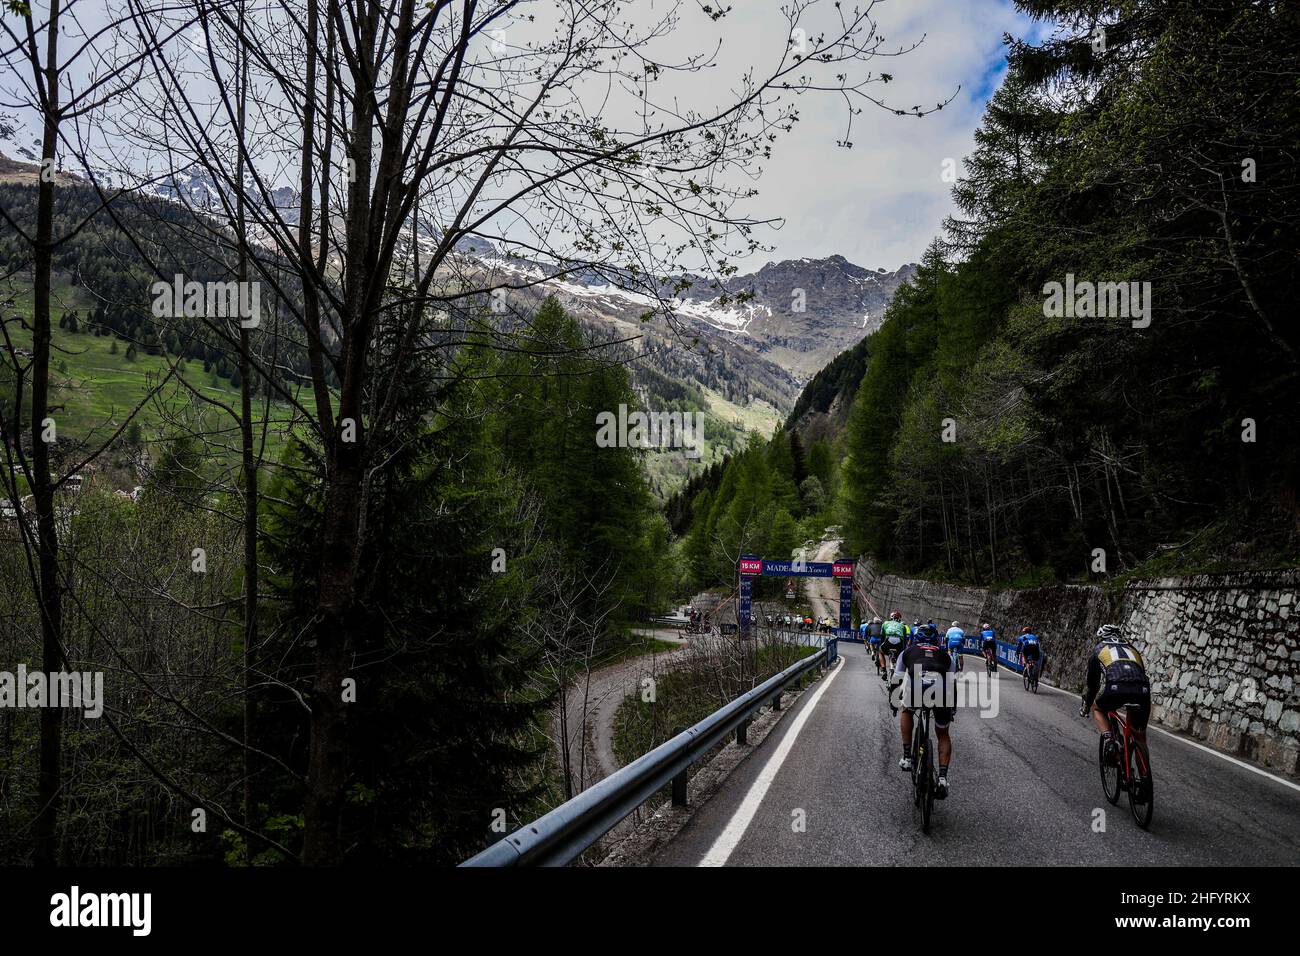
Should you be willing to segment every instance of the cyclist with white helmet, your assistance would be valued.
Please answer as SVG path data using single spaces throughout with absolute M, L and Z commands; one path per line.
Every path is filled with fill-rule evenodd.
M 1108 714 L 1128 705 L 1132 732 L 1143 742 L 1151 708 L 1150 684 L 1141 655 L 1123 635 L 1119 627 L 1112 624 L 1104 624 L 1095 632 L 1098 641 L 1089 659 L 1086 674 L 1086 684 L 1081 703 L 1080 716 L 1084 716 L 1091 706 L 1093 720 L 1105 740 L 1108 753 L 1113 753 Z
M 961 662 L 961 651 L 965 638 L 965 634 L 958 621 L 953 621 L 945 635 L 946 647 L 952 661 L 954 671 L 959 670 Z

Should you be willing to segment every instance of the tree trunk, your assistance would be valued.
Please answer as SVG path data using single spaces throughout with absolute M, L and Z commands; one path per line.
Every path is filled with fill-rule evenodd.
M 304 825 L 303 862 L 309 865 L 330 865 L 338 862 L 340 817 L 347 771 L 346 716 L 342 696 L 343 682 L 348 672 L 349 637 L 356 592 L 356 569 L 359 564 L 361 472 L 357 443 L 334 442 L 340 460 L 327 494 L 317 618 L 314 630 L 317 660 L 311 717 L 311 741 Z M 348 417 L 343 407 L 340 418 Z
M 59 120 L 59 73 L 57 55 L 60 2 L 52 0 L 46 50 L 43 159 L 38 191 L 36 238 L 34 252 L 32 402 L 32 487 L 37 521 L 39 592 L 42 640 L 42 667 L 48 673 L 62 669 L 62 606 L 59 577 L 58 534 L 54 505 L 54 485 L 50 471 L 49 447 L 44 438 L 44 424 L 49 408 L 49 368 L 51 345 L 51 308 L 55 159 Z M 61 709 L 53 705 L 41 708 L 37 815 L 34 822 L 35 862 L 41 866 L 54 866 L 57 859 L 57 828 L 61 799 Z

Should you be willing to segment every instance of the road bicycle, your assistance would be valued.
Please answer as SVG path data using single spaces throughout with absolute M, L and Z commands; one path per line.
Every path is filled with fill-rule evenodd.
M 964 655 L 959 647 L 951 651 L 954 658 L 954 668 L 955 672 L 962 672 L 964 665 Z
M 994 648 L 986 648 L 982 652 L 986 662 L 986 671 L 990 674 L 995 673 L 997 668 L 996 655 Z
M 1023 674 L 1023 681 L 1025 690 L 1036 694 L 1038 689 L 1039 675 L 1039 668 L 1037 662 L 1031 660 L 1025 663 Z
M 1098 736 L 1098 760 L 1104 793 L 1110 805 L 1117 805 L 1121 789 L 1128 792 L 1130 810 L 1137 825 L 1144 829 L 1148 828 L 1153 814 L 1153 781 L 1149 753 L 1146 743 L 1138 738 L 1131 727 L 1131 716 L 1126 705 L 1123 717 L 1118 711 L 1106 712 L 1111 731 L 1110 739 L 1115 745 L 1114 752 L 1107 754 L 1106 738 Z

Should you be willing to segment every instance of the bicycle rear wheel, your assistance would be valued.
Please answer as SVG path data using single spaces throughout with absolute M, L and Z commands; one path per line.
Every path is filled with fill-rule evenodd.
M 929 834 L 935 797 L 935 783 L 933 769 L 928 740 L 927 739 L 923 754 L 923 762 L 924 766 L 920 768 L 920 802 L 922 814 L 922 829 L 923 833 Z
M 1029 667 L 1026 666 L 1022 674 L 1022 679 L 1024 688 L 1027 692 L 1030 687 L 1030 674 Z
M 1149 758 L 1149 753 L 1145 744 L 1135 739 L 1129 755 L 1129 804 L 1134 820 L 1140 828 L 1148 829 L 1153 814 L 1153 781 Z
M 1036 694 L 1038 690 L 1039 676 L 1038 666 L 1034 665 L 1031 678 L 1031 691 Z
M 1117 805 L 1120 792 L 1120 767 L 1118 761 L 1109 764 L 1106 758 L 1105 737 L 1098 736 L 1098 763 L 1104 792 L 1108 802 L 1112 805 Z M 1112 739 L 1118 740 L 1118 730 L 1116 722 L 1113 718 L 1110 720 Z

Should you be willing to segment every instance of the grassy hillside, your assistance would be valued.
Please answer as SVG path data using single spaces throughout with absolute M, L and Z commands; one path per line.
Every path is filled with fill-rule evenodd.
M 705 405 L 705 439 L 701 457 L 688 461 L 680 451 L 652 452 L 645 457 L 645 466 L 652 490 L 664 503 L 685 486 L 689 479 L 701 473 L 706 468 L 742 450 L 747 444 L 750 434 L 756 432 L 766 438 L 774 434 L 781 422 L 781 413 L 776 407 L 761 399 L 747 405 L 740 405 L 728 400 L 714 389 L 700 388 Z
M 83 322 L 81 331 L 74 333 L 60 327 L 53 329 L 52 385 L 51 404 L 59 440 L 91 445 L 106 440 L 129 419 L 130 423 L 120 439 L 147 445 L 170 434 L 187 415 L 194 415 L 201 403 L 194 393 L 238 411 L 240 389 L 194 360 L 180 362 L 179 369 L 190 389 L 173 378 L 160 387 L 171 371 L 174 359 L 139 349 L 128 359 L 129 342 L 108 335 L 96 336 Z M 11 282 L 0 291 L 0 301 L 10 341 L 16 349 L 31 349 L 32 292 L 29 285 Z M 266 436 L 266 459 L 276 461 L 292 418 L 292 409 L 284 402 L 272 402 Z M 84 292 L 64 281 L 53 290 L 53 312 L 57 316 L 72 308 L 87 316 L 95 305 Z M 238 434 L 234 420 L 222 412 L 214 417 L 216 433 L 211 437 L 219 457 L 238 454 Z M 22 402 L 25 411 L 30 408 L 30 384 Z M 265 400 L 253 404 L 260 421 Z

